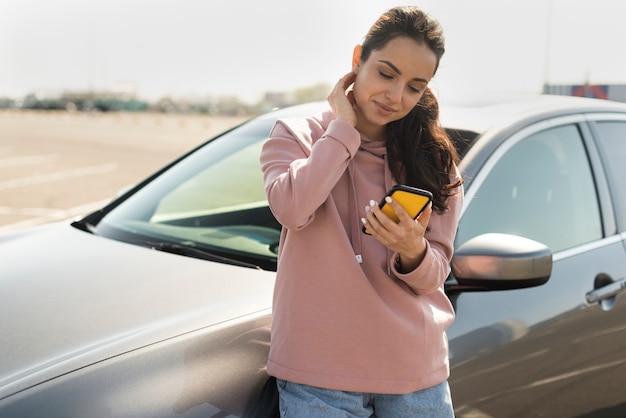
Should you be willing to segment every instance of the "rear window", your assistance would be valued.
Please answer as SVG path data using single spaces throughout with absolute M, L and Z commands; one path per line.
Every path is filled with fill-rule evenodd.
M 603 160 L 605 165 L 605 171 L 609 178 L 609 183 L 612 190 L 612 196 L 620 232 L 626 231 L 626 191 L 622 183 L 626 176 L 626 122 L 622 121 L 607 121 L 605 122 L 598 122 L 596 125 L 600 135 L 599 141 Z
M 465 130 L 453 129 L 446 129 L 447 133 L 451 139 L 460 157 L 462 158 L 470 148 L 474 141 L 478 136 L 478 134 L 474 132 Z

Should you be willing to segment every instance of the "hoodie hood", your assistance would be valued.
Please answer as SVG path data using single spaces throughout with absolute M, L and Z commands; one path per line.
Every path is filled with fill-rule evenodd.
M 349 232 L 351 240 L 357 260 L 361 261 L 362 257 L 361 253 L 362 241 L 362 224 L 359 219 L 365 215 L 364 211 L 365 205 L 369 205 L 369 200 L 376 198 L 372 196 L 361 196 L 357 187 L 356 177 L 359 173 L 354 164 L 372 165 L 379 166 L 382 159 L 384 174 L 384 185 L 386 191 L 397 183 L 392 174 L 387 161 L 387 149 L 385 141 L 371 141 L 365 134 L 360 133 L 361 141 L 358 151 L 354 158 L 349 162 L 347 170 L 348 180 L 347 193 L 349 197 L 350 213 L 357 213 L 361 216 L 350 218 Z M 311 131 L 320 134 L 328 129 L 331 122 L 336 119 L 334 113 L 330 110 L 326 110 L 317 117 L 307 119 L 310 127 Z M 376 197 L 379 202 L 383 195 Z M 314 126 L 312 125 L 319 122 L 320 126 Z M 316 140 L 314 138 L 310 138 L 312 143 Z M 302 136 L 302 131 L 298 133 Z

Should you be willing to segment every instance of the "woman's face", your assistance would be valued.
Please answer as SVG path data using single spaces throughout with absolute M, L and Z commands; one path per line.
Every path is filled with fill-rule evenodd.
M 372 140 L 384 140 L 384 126 L 389 123 L 400 119 L 407 115 L 414 106 L 418 103 L 435 71 L 437 63 L 437 58 L 434 52 L 424 44 L 420 44 L 407 37 L 396 37 L 387 43 L 384 48 L 372 51 L 368 59 L 364 62 L 360 60 L 360 47 L 356 47 L 353 62 L 356 78 L 353 89 L 353 93 L 357 106 L 357 129 Z

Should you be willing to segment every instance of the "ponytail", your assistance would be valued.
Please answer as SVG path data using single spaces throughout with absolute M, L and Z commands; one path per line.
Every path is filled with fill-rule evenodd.
M 431 90 L 427 88 L 416 106 L 403 118 L 387 125 L 387 147 L 390 169 L 397 180 L 412 186 L 421 188 L 431 191 L 433 195 L 433 209 L 441 213 L 447 209 L 447 199 L 454 193 L 454 189 L 462 184 L 462 180 L 451 181 L 450 174 L 454 164 L 458 163 L 459 158 L 455 148 L 446 132 L 439 124 L 439 107 L 438 102 Z

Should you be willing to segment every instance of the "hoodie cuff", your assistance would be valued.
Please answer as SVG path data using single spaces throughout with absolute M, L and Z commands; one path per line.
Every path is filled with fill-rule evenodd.
M 342 120 L 335 119 L 329 123 L 324 136 L 333 138 L 345 146 L 352 157 L 356 155 L 361 143 L 360 133 L 350 124 Z

